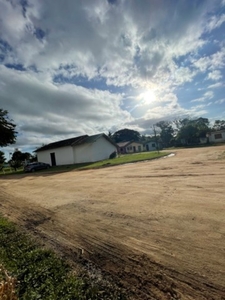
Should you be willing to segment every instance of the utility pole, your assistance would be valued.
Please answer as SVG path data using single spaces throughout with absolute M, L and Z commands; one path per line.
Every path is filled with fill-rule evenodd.
M 159 152 L 158 139 L 156 133 L 155 125 L 153 123 L 153 127 L 155 139 L 156 146 L 158 154 L 159 154 Z

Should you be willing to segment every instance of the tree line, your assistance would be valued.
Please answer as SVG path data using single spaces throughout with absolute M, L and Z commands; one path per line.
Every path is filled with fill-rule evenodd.
M 225 129 L 225 120 L 216 120 L 211 126 L 208 118 L 199 117 L 199 118 L 182 118 L 171 121 L 160 121 L 153 125 L 153 130 L 154 134 L 150 135 L 142 135 L 137 131 L 127 128 L 119 130 L 114 133 L 109 132 L 108 135 L 115 143 L 130 141 L 135 141 L 144 143 L 152 141 L 160 143 L 163 148 L 190 145 L 196 145 L 200 143 L 200 138 L 206 138 L 208 132 L 217 131 Z M 0 108 L 0 147 L 5 147 L 16 142 L 17 133 L 15 123 L 8 117 L 8 111 Z M 24 153 L 18 150 L 15 150 L 9 162 L 14 168 L 18 168 L 23 161 L 35 161 L 36 157 L 27 152 Z M 0 167 L 6 160 L 4 154 L 1 150 L 0 153 Z
M 204 118 L 200 117 L 195 119 L 187 118 L 176 119 L 172 121 L 160 121 L 155 124 L 152 129 L 154 133 L 151 135 L 142 135 L 137 131 L 125 128 L 120 130 L 113 133 L 109 132 L 108 135 L 116 143 L 128 141 L 135 141 L 144 143 L 146 142 L 153 141 L 161 144 L 162 148 L 173 147 L 185 146 L 192 145 L 197 145 L 200 143 L 200 139 L 203 138 L 207 139 L 207 133 L 211 132 L 225 129 L 225 120 L 216 120 L 212 126 L 210 124 L 208 118 Z

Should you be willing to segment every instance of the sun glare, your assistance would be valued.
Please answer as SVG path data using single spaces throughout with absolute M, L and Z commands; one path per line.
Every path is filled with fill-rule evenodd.
M 142 92 L 142 97 L 141 97 L 145 105 L 146 104 L 150 104 L 156 100 L 156 98 L 155 93 L 151 90 L 149 90 L 147 91 L 143 93 Z

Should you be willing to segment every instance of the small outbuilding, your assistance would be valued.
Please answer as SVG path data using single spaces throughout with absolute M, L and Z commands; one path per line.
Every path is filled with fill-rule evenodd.
M 220 131 L 216 131 L 207 133 L 207 136 L 210 143 L 218 143 L 225 142 L 225 130 L 218 130 Z
M 90 136 L 86 135 L 81 136 L 59 141 L 48 144 L 41 147 L 36 150 L 38 161 L 42 162 L 47 163 L 53 166 L 60 165 L 64 165 L 89 162 L 94 162 L 106 159 L 108 159 L 111 153 L 117 151 L 117 145 L 106 135 L 103 133 Z

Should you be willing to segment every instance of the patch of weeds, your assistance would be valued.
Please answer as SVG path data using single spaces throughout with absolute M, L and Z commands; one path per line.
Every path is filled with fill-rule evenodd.
M 18 298 L 21 300 L 56 300 L 60 299 L 67 300 L 83 300 L 94 299 L 92 300 L 109 299 L 122 300 L 126 298 L 117 291 L 111 292 L 102 290 L 101 287 L 85 279 L 80 279 L 73 276 L 69 265 L 57 256 L 54 252 L 43 249 L 39 246 L 25 234 L 18 229 L 15 225 L 0 216 L 0 261 L 13 277 L 17 279 L 18 283 L 17 290 Z

